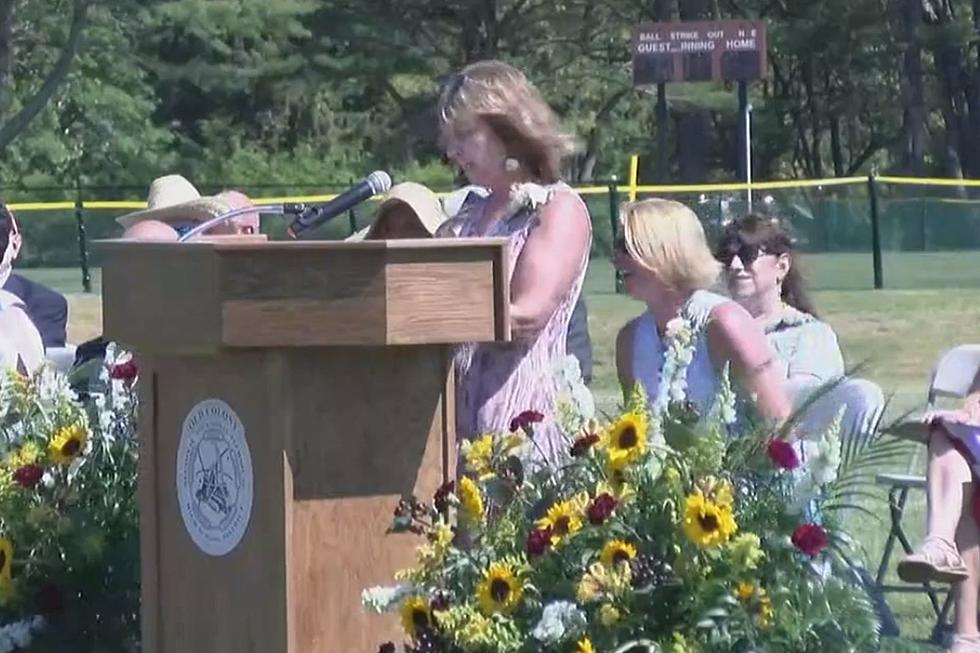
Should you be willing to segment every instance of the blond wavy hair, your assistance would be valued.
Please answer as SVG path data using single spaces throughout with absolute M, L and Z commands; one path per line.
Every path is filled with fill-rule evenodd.
M 711 287 L 716 282 L 722 266 L 714 257 L 708 245 L 702 225 L 696 214 L 686 206 L 676 201 L 652 198 L 625 204 L 621 210 L 624 243 L 627 253 L 644 267 L 654 272 L 661 281 L 676 291 L 687 292 Z
M 441 144 L 445 146 L 446 141 L 457 128 L 483 121 L 505 145 L 508 158 L 515 158 L 531 180 L 543 183 L 554 183 L 560 179 L 562 160 L 574 150 L 572 138 L 562 131 L 558 118 L 539 91 L 522 72 L 510 65 L 496 60 L 488 60 L 470 64 L 452 76 L 443 88 L 438 104 Z

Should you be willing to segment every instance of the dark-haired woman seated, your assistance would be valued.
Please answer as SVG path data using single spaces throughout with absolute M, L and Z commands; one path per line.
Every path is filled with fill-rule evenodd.
M 866 379 L 846 378 L 843 358 L 837 335 L 828 323 L 820 319 L 805 289 L 796 249 L 790 236 L 776 220 L 750 215 L 727 225 L 716 251 L 716 258 L 723 264 L 730 296 L 753 316 L 764 330 L 769 344 L 779 360 L 791 399 L 798 409 L 814 398 L 802 420 L 800 437 L 819 436 L 830 426 L 843 407 L 841 434 L 845 437 L 865 436 L 876 428 L 884 407 L 884 397 L 880 387 Z M 832 381 L 839 384 L 828 392 L 818 388 Z

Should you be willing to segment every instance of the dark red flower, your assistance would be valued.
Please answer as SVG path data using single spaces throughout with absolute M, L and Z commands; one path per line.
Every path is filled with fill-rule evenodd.
M 548 528 L 537 528 L 529 533 L 527 540 L 526 549 L 529 556 L 537 556 L 543 554 L 551 545 L 552 530 L 549 526 Z
M 530 429 L 533 424 L 542 422 L 545 416 L 541 413 L 533 410 L 527 410 L 513 418 L 510 424 L 510 431 L 515 432 L 522 429 L 526 430 Z
M 45 470 L 40 466 L 35 464 L 28 464 L 18 467 L 13 474 L 13 480 L 26 489 L 33 489 L 41 479 Z
M 594 525 L 601 525 L 611 516 L 618 503 L 614 497 L 607 493 L 604 493 L 597 496 L 590 504 L 587 509 L 587 516 L 590 523 Z
M 828 544 L 828 535 L 826 530 L 817 524 L 809 523 L 800 526 L 792 533 L 791 540 L 794 546 L 803 553 L 809 556 L 813 557 L 820 553 Z
M 441 592 L 432 598 L 430 605 L 430 609 L 433 611 L 445 611 L 449 609 L 450 603 L 449 595 Z
M 40 587 L 35 597 L 36 609 L 39 614 L 46 616 L 51 616 L 61 614 L 65 609 L 65 599 L 64 594 L 60 588 L 52 583 L 46 583 Z
M 130 360 L 113 366 L 110 371 L 110 377 L 115 380 L 130 381 L 130 382 L 136 379 L 138 372 L 137 366 L 134 360 L 130 359 Z
M 588 434 L 576 439 L 571 448 L 571 455 L 574 457 L 581 457 L 587 454 L 592 447 L 599 442 L 600 436 L 596 434 Z
M 455 490 L 455 481 L 450 481 L 441 485 L 435 492 L 433 502 L 437 511 L 444 514 L 448 511 L 449 505 L 449 497 Z
M 792 444 L 779 438 L 774 438 L 769 443 L 767 447 L 767 452 L 770 459 L 775 466 L 783 469 L 790 470 L 797 469 L 800 465 L 800 460 Z

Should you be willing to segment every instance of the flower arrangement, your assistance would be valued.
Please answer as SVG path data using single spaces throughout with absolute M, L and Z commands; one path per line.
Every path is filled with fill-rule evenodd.
M 75 391 L 67 377 L 45 366 L 30 377 L 14 371 L 0 371 L 0 652 L 26 650 L 79 650 L 127 650 L 137 641 L 139 596 L 138 523 L 136 504 L 136 402 L 133 389 L 138 371 L 130 356 L 110 345 L 96 380 L 87 389 L 84 399 Z
M 900 450 L 878 436 L 841 448 L 838 419 L 826 433 L 804 443 L 791 441 L 792 421 L 775 432 L 751 421 L 738 438 L 729 437 L 736 401 L 726 380 L 711 411 L 699 416 L 685 401 L 684 373 L 690 344 L 698 335 L 688 324 L 677 323 L 670 330 L 678 337 L 663 375 L 667 391 L 651 403 L 638 386 L 617 416 L 574 420 L 575 407 L 592 404 L 566 391 L 558 422 L 567 430 L 567 457 L 556 467 L 534 468 L 522 453 L 534 445 L 534 426 L 542 416 L 532 411 L 515 417 L 508 433 L 490 433 L 462 445 L 459 480 L 442 487 L 429 502 L 406 497 L 396 509 L 394 531 L 412 531 L 424 537 L 415 566 L 397 573 L 394 586 L 365 589 L 362 600 L 370 611 L 398 613 L 406 635 L 405 653 L 464 653 L 547 652 L 594 653 L 871 650 L 877 645 L 878 624 L 869 601 L 852 577 L 849 540 L 841 525 L 842 509 L 863 509 L 850 503 L 870 465 Z M 387 641 L 379 651 L 393 653 L 399 648 Z M 568 368 L 558 374 L 562 383 L 569 383 Z

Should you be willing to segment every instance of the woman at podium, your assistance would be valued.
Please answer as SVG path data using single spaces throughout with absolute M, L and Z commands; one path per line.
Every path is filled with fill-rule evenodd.
M 555 367 L 566 354 L 568 323 L 583 286 L 591 243 L 591 223 L 587 207 L 577 194 L 559 179 L 561 161 L 571 150 L 571 139 L 561 131 L 557 117 L 536 88 L 519 70 L 498 61 L 475 62 L 454 75 L 443 89 L 438 106 L 441 144 L 446 154 L 472 184 L 486 188 L 488 195 L 470 194 L 458 214 L 440 228 L 440 237 L 508 237 L 512 264 L 510 314 L 514 343 L 479 343 L 460 347 L 456 357 L 457 387 L 457 431 L 460 437 L 471 438 L 489 431 L 508 431 L 512 418 L 528 409 L 553 416 L 556 402 Z M 564 455 L 563 438 L 547 419 L 536 430 L 536 457 L 555 465 Z

